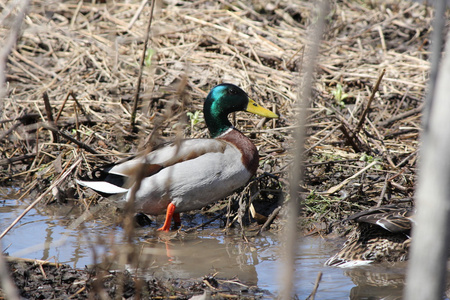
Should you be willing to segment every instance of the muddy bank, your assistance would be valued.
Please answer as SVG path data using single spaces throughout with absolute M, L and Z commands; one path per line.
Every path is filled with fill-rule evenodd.
M 106 298 L 115 299 L 195 299 L 205 294 L 210 299 L 228 299 L 232 298 L 247 299 L 260 299 L 271 296 L 267 291 L 261 290 L 254 286 L 248 286 L 242 283 L 237 279 L 222 279 L 214 277 L 213 274 L 189 280 L 174 279 L 160 280 L 154 278 L 147 280 L 133 275 L 127 271 L 114 271 L 99 267 L 80 269 L 74 269 L 66 265 L 37 261 L 25 260 L 7 257 L 7 264 L 12 278 L 21 297 L 28 299 L 102 299 Z

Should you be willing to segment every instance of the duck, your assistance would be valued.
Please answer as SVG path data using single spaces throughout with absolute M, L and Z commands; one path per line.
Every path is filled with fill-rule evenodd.
M 119 195 L 122 200 L 129 201 L 132 196 L 131 190 L 136 181 L 136 173 L 144 174 L 133 200 L 135 210 L 148 215 L 156 215 L 165 214 L 165 221 L 159 231 L 170 231 L 171 223 L 173 218 L 175 227 L 181 226 L 180 213 L 193 210 L 200 209 L 229 195 L 239 188 L 245 185 L 256 172 L 259 164 L 259 156 L 257 148 L 249 138 L 231 124 L 227 116 L 232 112 L 245 111 L 267 118 L 278 118 L 278 115 L 258 104 L 253 100 L 238 86 L 228 83 L 224 83 L 216 86 L 209 92 L 204 102 L 203 109 L 204 119 L 210 134 L 210 138 L 197 139 L 185 139 L 164 145 L 146 154 L 120 163 L 104 166 L 94 170 L 90 176 L 85 175 L 77 179 L 78 184 L 89 188 L 104 196 Z
M 356 227 L 351 233 L 341 249 L 333 256 L 325 262 L 325 266 L 333 266 L 345 268 L 351 267 L 362 266 L 378 262 L 391 262 L 406 261 L 408 257 L 411 240 L 411 230 L 415 222 L 415 209 L 410 207 L 397 207 L 394 205 L 387 205 L 369 209 L 355 214 L 345 220 L 356 223 Z

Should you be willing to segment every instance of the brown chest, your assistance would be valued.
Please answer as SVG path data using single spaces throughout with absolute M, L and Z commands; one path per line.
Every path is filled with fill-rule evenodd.
M 256 147 L 252 142 L 252 141 L 239 131 L 235 129 L 233 129 L 218 138 L 234 145 L 241 153 L 241 162 L 251 174 L 255 174 L 259 164 L 259 156 L 258 151 Z

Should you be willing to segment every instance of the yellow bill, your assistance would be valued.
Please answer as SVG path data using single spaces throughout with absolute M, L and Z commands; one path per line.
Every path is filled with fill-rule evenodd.
M 278 115 L 267 109 L 261 106 L 251 99 L 250 98 L 247 106 L 246 111 L 249 112 L 265 117 L 270 118 L 278 118 Z

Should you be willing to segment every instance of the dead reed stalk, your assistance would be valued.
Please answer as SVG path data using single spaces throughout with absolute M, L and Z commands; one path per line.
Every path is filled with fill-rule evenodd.
M 303 205 L 303 199 L 299 197 L 300 185 L 304 178 L 304 159 L 303 155 L 305 147 L 304 145 L 305 137 L 305 128 L 307 117 L 307 109 L 310 105 L 311 98 L 312 94 L 311 87 L 313 80 L 313 75 L 319 49 L 320 39 L 324 30 L 325 20 L 329 4 L 328 1 L 321 1 L 318 5 L 317 23 L 310 30 L 303 66 L 304 70 L 300 73 L 298 78 L 301 83 L 298 87 L 297 99 L 298 113 L 296 122 L 298 126 L 293 135 L 295 145 L 291 154 L 293 158 L 293 163 L 290 170 L 289 191 L 290 199 L 287 205 L 287 211 L 288 211 L 285 228 L 282 232 L 284 249 L 285 254 L 282 263 L 282 271 L 278 279 L 281 283 L 280 288 L 280 299 L 291 299 L 293 294 L 295 268 L 293 268 L 298 247 L 298 220 L 300 207 Z

